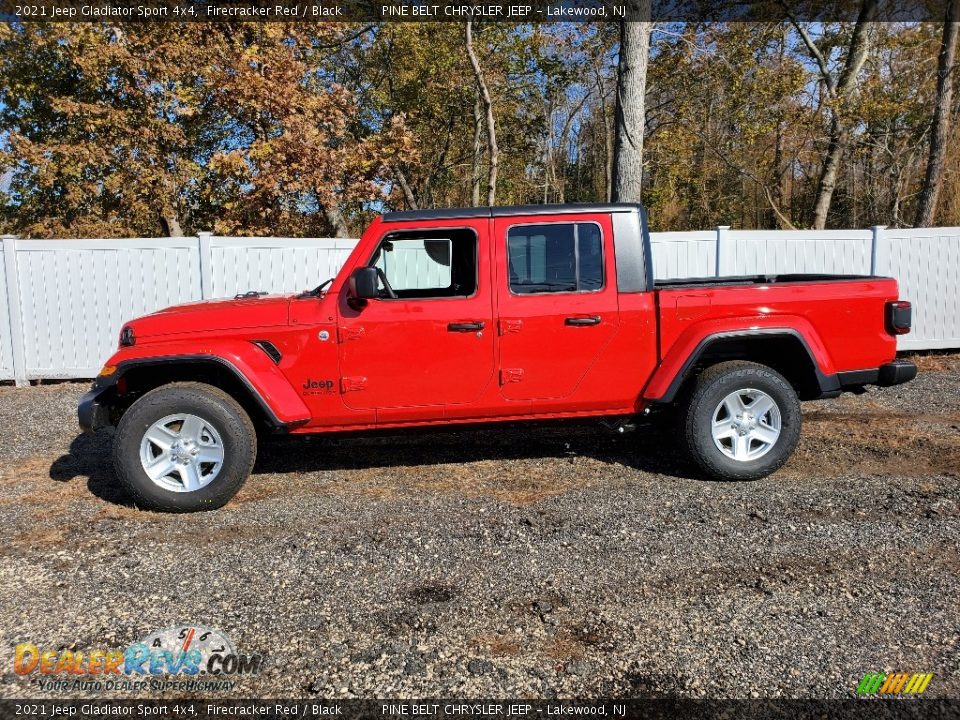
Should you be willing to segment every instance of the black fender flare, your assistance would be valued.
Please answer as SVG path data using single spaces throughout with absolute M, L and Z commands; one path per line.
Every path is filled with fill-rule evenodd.
M 799 341 L 807 355 L 815 374 L 821 397 L 835 397 L 841 393 L 841 384 L 838 376 L 823 373 L 815 356 L 806 340 L 800 332 L 792 328 L 763 328 L 752 330 L 726 331 L 709 334 L 700 340 L 669 385 L 662 397 L 654 398 L 648 396 L 648 400 L 661 403 L 669 403 L 674 401 L 680 389 L 689 377 L 699 360 L 710 348 L 715 343 L 730 339 L 745 338 L 767 338 L 771 339 L 787 337 Z
M 245 388 L 250 397 L 257 405 L 272 426 L 280 431 L 291 426 L 279 419 L 265 399 L 236 366 L 224 358 L 203 353 L 202 355 L 175 355 L 149 358 L 139 358 L 121 361 L 116 366 L 116 371 L 110 374 L 98 376 L 90 390 L 82 397 L 78 407 L 78 418 L 81 429 L 88 432 L 110 425 L 109 400 L 115 392 L 117 383 L 129 370 L 167 365 L 184 364 L 214 364 L 224 369 Z

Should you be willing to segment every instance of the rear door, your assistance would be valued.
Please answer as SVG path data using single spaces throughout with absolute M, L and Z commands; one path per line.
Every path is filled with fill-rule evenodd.
M 426 419 L 443 417 L 443 406 L 469 403 L 477 399 L 494 376 L 494 332 L 489 257 L 480 239 L 486 232 L 488 220 L 484 219 L 459 227 L 387 230 L 367 263 L 380 269 L 396 296 L 392 299 L 383 283 L 379 299 L 370 300 L 364 308 L 351 308 L 345 293 L 341 293 L 339 337 L 342 398 L 346 406 L 357 409 L 378 408 L 378 420 Z M 388 412 L 401 407 L 408 410 Z
M 496 250 L 499 351 L 499 380 L 503 397 L 509 400 L 541 400 L 565 398 L 573 394 L 616 333 L 619 321 L 612 244 L 612 232 L 609 214 L 584 214 L 575 218 L 546 220 L 541 216 L 502 217 L 495 219 L 492 237 Z

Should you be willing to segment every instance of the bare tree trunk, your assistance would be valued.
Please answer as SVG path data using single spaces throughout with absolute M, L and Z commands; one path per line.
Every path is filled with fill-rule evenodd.
M 433 191 L 433 182 L 437 174 L 442 172 L 447 169 L 446 160 L 449 152 L 456 120 L 457 119 L 452 113 L 448 119 L 445 137 L 441 152 L 429 170 L 427 175 L 423 182 L 423 188 L 421 194 L 421 205 L 427 207 L 435 207 Z
M 775 147 L 773 160 L 774 186 L 773 196 L 778 206 L 782 207 L 784 194 L 783 182 L 785 174 L 783 167 L 783 124 L 782 117 L 778 116 L 776 127 Z M 773 229 L 779 229 L 779 219 L 771 209 L 771 213 L 773 216 Z
M 832 201 L 843 152 L 846 145 L 847 135 L 837 115 L 832 118 L 828 146 L 818 186 L 813 217 L 813 229 L 824 229 Z
M 777 207 L 782 209 L 786 195 L 786 184 L 787 168 L 784 161 L 784 141 L 785 125 L 782 108 L 777 113 L 777 119 L 775 133 L 775 148 L 773 162 L 774 182 L 773 197 Z M 786 49 L 787 31 L 783 26 L 780 34 L 778 48 L 778 61 L 783 64 Z M 775 211 L 771 208 L 772 222 L 771 229 L 785 229 Z
M 568 114 L 561 129 L 557 144 L 559 152 L 553 155 L 559 156 L 560 164 L 560 173 L 557 172 L 557 161 L 555 156 L 553 160 L 553 172 L 558 204 L 563 204 L 565 200 L 566 181 L 569 158 L 568 143 L 573 122 L 593 92 L 588 90 L 584 95 L 574 106 Z
M 400 186 L 409 210 L 418 210 L 419 207 L 412 189 L 404 173 L 399 167 L 394 167 L 394 173 Z
M 543 152 L 543 204 L 546 205 L 550 200 L 550 180 L 557 175 L 553 169 L 553 102 L 548 94 L 544 101 L 543 115 L 544 121 Z
M 643 176 L 643 145 L 645 125 L 645 94 L 652 22 L 645 21 L 622 21 L 620 27 L 620 44 L 615 113 L 615 140 L 611 199 L 616 202 L 640 202 Z M 652 17 L 650 0 L 631 0 L 628 11 L 639 17 L 646 18 Z
M 171 209 L 167 209 L 162 213 L 161 220 L 168 237 L 183 237 L 183 232 L 177 215 L 175 211 Z
M 926 173 L 916 216 L 915 225 L 919 227 L 927 227 L 933 224 L 935 217 L 940 188 L 942 182 L 947 138 L 950 130 L 953 87 L 952 73 L 955 60 L 958 32 L 958 16 L 960 16 L 960 0 L 948 0 L 943 31 L 943 38 L 939 56 L 936 98 L 931 126 L 930 149 Z
M 845 62 L 838 79 L 830 71 L 827 59 L 813 41 L 804 26 L 793 19 L 794 25 L 818 66 L 827 93 L 831 117 L 828 146 L 818 184 L 813 213 L 813 229 L 824 229 L 829 211 L 843 154 L 847 144 L 848 132 L 845 126 L 842 105 L 852 94 L 857 87 L 858 77 L 867 57 L 871 43 L 870 25 L 876 13 L 877 0 L 863 0 L 852 35 Z
M 602 95 L 600 110 L 602 118 L 602 129 L 604 140 L 604 188 L 603 197 L 606 202 L 610 202 L 612 197 L 612 186 L 614 143 L 612 128 L 607 113 L 607 106 L 605 96 Z
M 489 156 L 489 169 L 487 195 L 487 204 L 493 206 L 495 201 L 499 155 L 499 150 L 497 144 L 496 129 L 492 101 L 480 64 L 473 47 L 472 20 L 468 20 L 466 24 L 466 50 L 472 67 L 482 103 L 485 110 L 487 130 L 487 141 Z
M 342 213 L 339 207 L 334 205 L 324 207 L 324 213 L 327 220 L 334 232 L 334 237 L 345 238 L 350 237 L 350 232 L 347 226 Z
M 479 206 L 480 202 L 481 164 L 483 152 L 482 148 L 483 120 L 481 101 L 478 88 L 475 101 L 474 110 L 474 128 L 473 149 L 471 183 L 471 202 L 472 206 Z
M 594 69 L 595 75 L 595 83 L 599 98 L 598 110 L 600 115 L 604 154 L 603 159 L 603 188 L 602 197 L 605 202 L 611 202 L 613 158 L 613 137 L 607 111 L 607 93 L 602 69 L 598 67 Z
M 183 237 L 183 232 L 178 213 L 176 200 L 178 196 L 178 192 L 173 180 L 169 178 L 164 182 L 161 190 L 162 204 L 160 208 L 160 220 L 168 237 Z
M 613 129 L 609 122 L 605 122 L 606 127 L 604 129 L 606 143 L 605 144 L 605 151 L 606 155 L 605 162 L 605 190 L 604 197 L 607 202 L 611 202 L 613 195 L 613 168 L 614 144 Z
M 893 228 L 902 227 L 901 219 L 902 193 L 902 189 L 904 184 L 903 179 L 903 168 L 898 171 L 894 184 L 894 196 L 891 211 L 891 224 Z
M 543 184 L 543 203 L 547 204 L 549 200 L 549 193 L 553 164 L 553 108 L 552 103 L 547 101 L 544 114 L 546 125 L 546 131 L 544 139 L 543 158 L 544 179 Z

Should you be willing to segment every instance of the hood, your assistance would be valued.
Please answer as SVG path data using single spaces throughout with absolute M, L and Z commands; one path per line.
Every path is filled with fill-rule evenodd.
M 137 340 L 152 337 L 186 333 L 237 330 L 288 324 L 290 297 L 277 295 L 245 298 L 202 301 L 169 307 L 131 321 L 127 325 L 132 327 Z

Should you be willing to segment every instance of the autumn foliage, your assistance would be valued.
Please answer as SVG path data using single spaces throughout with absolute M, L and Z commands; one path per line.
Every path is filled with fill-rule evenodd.
M 144 236 L 210 229 L 222 234 L 307 235 L 346 231 L 343 215 L 382 195 L 385 167 L 415 156 L 400 115 L 382 123 L 375 133 L 358 121 L 356 95 L 330 76 L 324 62 L 347 30 L 339 25 L 288 26 L 277 24 L 55 25 L 1 28 L 2 124 L 9 134 L 0 165 L 13 168 L 13 181 L 6 207 L 6 226 L 30 236 Z
M 317 24 L 155 24 L 0 25 L 0 230 L 35 237 L 115 237 L 165 235 L 211 230 L 221 234 L 315 236 L 354 234 L 379 210 L 486 203 L 490 187 L 490 117 L 494 119 L 498 160 L 494 196 L 498 204 L 605 200 L 611 196 L 619 36 L 616 24 L 476 24 L 471 44 L 491 105 L 489 109 L 468 54 L 463 23 Z M 943 24 L 836 22 L 806 26 L 788 22 L 656 25 L 647 69 L 642 166 L 643 198 L 658 229 L 704 228 L 719 224 L 764 228 L 914 224 L 927 171 L 934 106 L 945 82 L 956 83 L 956 72 L 937 85 Z M 939 114 L 943 148 L 935 224 L 960 224 L 960 161 L 952 106 Z M 823 175 L 832 157 L 835 171 L 824 216 Z

